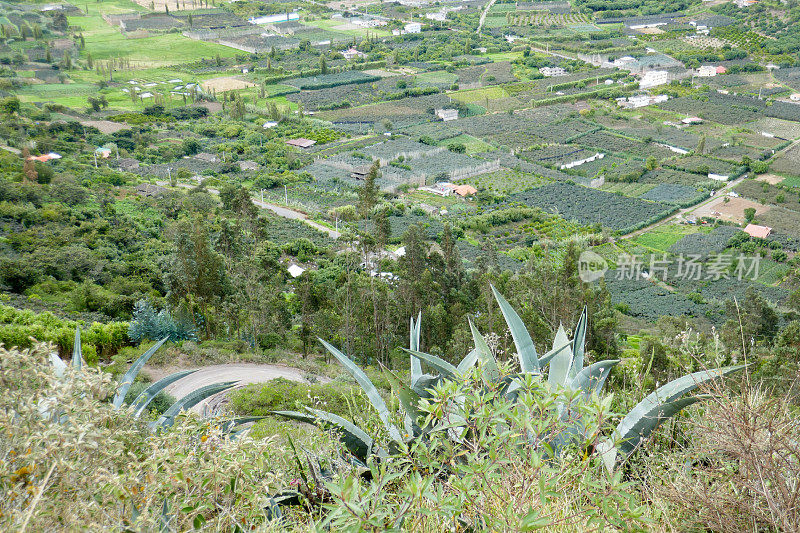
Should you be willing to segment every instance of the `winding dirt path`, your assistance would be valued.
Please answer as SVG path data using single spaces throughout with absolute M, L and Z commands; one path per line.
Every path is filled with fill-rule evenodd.
M 276 365 L 249 363 L 233 363 L 201 367 L 195 372 L 177 381 L 164 390 L 178 399 L 183 397 L 195 390 L 210 384 L 226 381 L 238 381 L 237 386 L 255 383 L 262 383 L 277 378 L 281 378 L 306 383 L 310 382 L 306 378 L 308 373 L 296 368 Z M 155 380 L 159 379 L 171 373 L 182 370 L 188 370 L 187 368 L 169 367 L 147 367 L 145 371 Z M 319 376 L 318 380 L 322 382 L 329 380 Z

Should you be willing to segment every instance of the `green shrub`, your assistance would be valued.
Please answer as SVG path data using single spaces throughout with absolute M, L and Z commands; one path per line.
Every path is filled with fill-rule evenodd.
M 330 412 L 344 416 L 350 416 L 353 409 L 360 410 L 366 406 L 355 387 L 340 381 L 333 381 L 329 383 L 301 383 L 282 378 L 277 378 L 262 384 L 253 384 L 235 392 L 231 396 L 231 405 L 236 415 L 249 416 L 265 416 L 270 415 L 271 411 L 282 410 L 294 410 L 304 405 L 312 405 Z

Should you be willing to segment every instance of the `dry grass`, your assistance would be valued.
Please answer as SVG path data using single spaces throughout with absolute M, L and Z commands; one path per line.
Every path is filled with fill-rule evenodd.
M 209 91 L 224 92 L 234 90 L 240 90 L 255 86 L 255 83 L 254 83 L 240 79 L 237 77 L 230 76 L 226 77 L 222 77 L 210 79 L 202 82 L 202 86 L 203 90 L 209 92 Z
M 666 468 L 656 475 L 662 483 L 653 488 L 655 499 L 664 499 L 685 512 L 686 516 L 707 530 L 720 532 L 767 531 L 800 532 L 800 414 L 790 398 L 773 396 L 744 382 L 742 386 L 745 392 L 741 394 L 733 393 L 723 384 L 712 391 L 716 398 L 709 403 L 705 416 L 693 425 L 691 451 L 695 461 L 682 465 L 663 456 L 658 457 L 659 466 L 652 465 L 654 471 Z

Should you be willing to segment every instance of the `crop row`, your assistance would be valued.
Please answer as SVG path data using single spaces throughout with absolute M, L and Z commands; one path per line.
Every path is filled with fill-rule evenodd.
M 585 225 L 598 225 L 626 233 L 655 222 L 673 212 L 676 207 L 656 202 L 650 202 L 636 198 L 632 198 L 567 183 L 555 183 L 510 196 L 510 202 L 518 202 L 528 206 L 537 207 L 549 212 L 556 212 L 568 220 L 575 220 Z
M 370 83 L 379 81 L 381 77 L 354 70 L 348 70 L 331 74 L 322 74 L 315 76 L 294 79 L 286 81 L 286 84 L 294 86 L 302 90 L 307 90 L 322 89 L 344 85 L 351 84 Z

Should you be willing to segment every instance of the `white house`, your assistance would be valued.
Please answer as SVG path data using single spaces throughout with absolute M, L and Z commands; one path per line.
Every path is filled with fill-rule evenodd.
M 340 52 L 346 60 L 351 60 L 358 57 L 364 57 L 367 55 L 361 52 L 356 49 L 351 47 L 346 50 Z
M 715 77 L 717 74 L 717 70 L 716 66 L 710 65 L 704 65 L 698 68 L 696 75 L 698 77 Z
M 639 87 L 643 89 L 651 88 L 669 83 L 669 74 L 667 71 L 659 70 L 647 71 L 642 77 L 640 82 Z
M 259 25 L 262 24 L 268 24 L 299 20 L 299 13 L 296 12 L 292 13 L 283 13 L 251 18 L 247 21 L 253 24 Z
M 566 73 L 565 69 L 561 67 L 540 67 L 539 72 L 545 77 L 551 77 L 564 76 Z
M 449 121 L 458 120 L 458 109 L 450 109 L 444 108 L 442 109 L 436 109 L 436 116 L 440 118 L 445 122 Z
M 669 95 L 658 95 L 654 96 L 646 95 L 639 95 L 626 98 L 622 97 L 616 99 L 618 105 L 623 108 L 630 109 L 644 107 L 650 105 L 664 102 L 669 99 Z
M 416 22 L 412 22 L 405 25 L 404 29 L 406 33 L 421 33 L 422 29 L 422 25 Z

